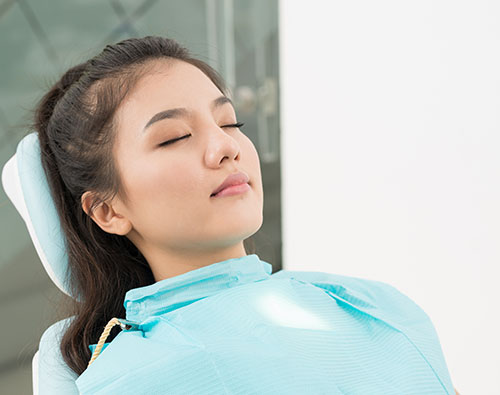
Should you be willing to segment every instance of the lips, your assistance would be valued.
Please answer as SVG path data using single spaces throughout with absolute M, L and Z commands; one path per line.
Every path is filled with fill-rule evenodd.
M 249 178 L 245 173 L 241 172 L 237 172 L 230 175 L 223 181 L 221 185 L 213 191 L 211 196 L 213 196 L 224 189 L 228 187 L 241 184 L 248 183 L 249 179 Z

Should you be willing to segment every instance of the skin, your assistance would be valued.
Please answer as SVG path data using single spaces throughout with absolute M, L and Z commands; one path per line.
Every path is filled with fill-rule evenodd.
M 117 135 L 113 149 L 114 160 L 128 198 L 126 202 L 117 196 L 96 209 L 91 217 L 106 232 L 128 237 L 147 259 L 157 282 L 217 262 L 247 255 L 242 242 L 258 231 L 263 221 L 263 190 L 258 152 L 252 142 L 238 127 L 221 127 L 239 122 L 231 102 L 212 110 L 210 105 L 213 100 L 223 95 L 208 77 L 193 65 L 180 61 L 155 60 L 153 71 L 139 80 L 135 88 L 121 104 L 115 115 Z M 209 196 L 229 175 L 238 171 L 248 174 L 250 189 L 242 194 L 214 198 Z M 143 132 L 145 125 L 158 112 L 183 106 L 194 113 L 192 118 L 164 119 L 154 123 Z M 82 195 L 82 207 L 88 213 L 90 191 Z M 187 135 L 191 136 L 162 147 L 157 146 L 163 142 Z

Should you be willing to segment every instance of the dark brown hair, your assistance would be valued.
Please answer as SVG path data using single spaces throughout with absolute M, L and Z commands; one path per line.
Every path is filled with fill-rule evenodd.
M 154 70 L 154 60 L 183 61 L 194 65 L 207 75 L 223 94 L 227 96 L 227 89 L 221 76 L 208 64 L 191 56 L 188 50 L 172 39 L 154 36 L 140 38 L 130 38 L 104 48 L 100 54 L 67 70 L 42 98 L 34 110 L 34 121 L 32 127 L 39 135 L 42 163 L 60 220 L 68 253 L 70 294 L 79 295 L 80 301 L 69 298 L 66 315 L 72 315 L 73 319 L 62 337 L 60 347 L 63 358 L 69 367 L 79 375 L 86 369 L 91 356 L 89 345 L 97 342 L 102 331 L 109 320 L 114 317 L 125 317 L 124 300 L 125 293 L 130 289 L 153 284 L 155 280 L 149 264 L 141 253 L 127 237 L 105 232 L 84 211 L 81 204 L 81 198 L 85 191 L 95 191 L 90 213 L 102 202 L 117 195 L 127 201 L 112 155 L 112 149 L 116 134 L 114 118 L 115 111 L 140 78 Z M 107 339 L 108 343 L 119 333 L 117 325 Z

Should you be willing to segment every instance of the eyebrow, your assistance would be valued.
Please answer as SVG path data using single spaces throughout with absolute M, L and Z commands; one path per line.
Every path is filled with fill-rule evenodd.
M 145 126 L 143 132 L 154 123 L 164 119 L 169 119 L 185 117 L 192 117 L 192 112 L 184 108 L 174 108 L 172 109 L 166 110 L 159 112 L 153 116 Z M 212 111 L 226 103 L 229 103 L 234 106 L 232 102 L 227 96 L 221 96 L 212 101 L 211 106 Z

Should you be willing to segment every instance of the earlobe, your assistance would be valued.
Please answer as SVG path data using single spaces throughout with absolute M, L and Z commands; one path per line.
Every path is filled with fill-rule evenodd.
M 130 232 L 132 226 L 129 220 L 120 214 L 117 213 L 107 202 L 102 203 L 96 208 L 92 217 L 97 224 L 106 232 L 120 235 L 124 236 Z

